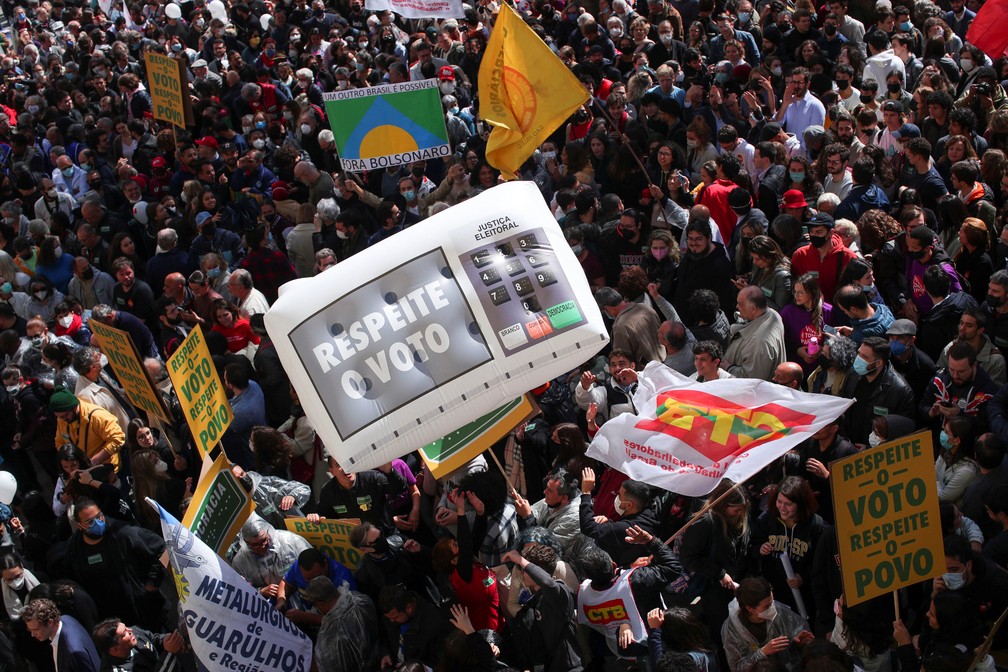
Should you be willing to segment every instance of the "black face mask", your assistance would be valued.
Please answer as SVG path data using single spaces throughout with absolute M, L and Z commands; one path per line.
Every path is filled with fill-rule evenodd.
M 897 93 L 901 91 L 902 87 L 900 83 L 888 83 L 887 86 L 888 91 L 893 94 Z
M 820 248 L 826 245 L 828 241 L 828 236 L 811 236 L 810 234 L 809 238 L 810 244 L 815 248 Z
M 997 308 L 1004 304 L 1005 300 L 1005 297 L 998 297 L 988 294 L 986 297 L 987 304 L 993 308 Z
M 908 249 L 907 253 L 910 257 L 916 260 L 920 260 L 926 255 L 927 251 L 925 248 L 924 250 L 912 251 Z
M 864 104 L 869 104 L 874 100 L 874 96 L 873 96 L 869 94 L 867 95 L 861 95 L 860 97 L 860 101 Z
M 374 549 L 376 554 L 381 555 L 385 555 L 390 551 L 390 547 L 388 541 L 384 536 L 380 536 L 373 542 L 372 546 Z
M 93 279 L 94 275 L 94 268 L 90 266 L 82 272 L 82 278 L 85 280 L 89 280 Z
M 838 30 L 837 26 L 832 24 L 829 24 L 824 27 L 824 32 L 826 36 L 830 37 L 835 36 Z

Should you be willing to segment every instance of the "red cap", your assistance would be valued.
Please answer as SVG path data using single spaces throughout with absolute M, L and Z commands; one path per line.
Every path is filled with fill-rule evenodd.
M 784 192 L 782 207 L 787 208 L 801 208 L 808 207 L 803 192 L 796 189 L 792 189 Z
M 213 137 L 209 136 L 205 136 L 195 141 L 195 144 L 201 146 L 210 147 L 214 149 L 218 149 L 218 141 Z
M 167 163 L 164 157 L 160 156 L 156 156 L 158 157 L 153 158 L 151 164 L 153 168 L 157 169 L 166 167 Z
M 455 81 L 455 74 L 453 68 L 447 65 L 445 66 L 441 66 L 438 72 L 438 76 L 441 81 Z

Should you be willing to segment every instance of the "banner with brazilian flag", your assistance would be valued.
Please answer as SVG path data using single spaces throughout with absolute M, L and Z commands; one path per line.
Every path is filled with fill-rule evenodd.
M 514 178 L 520 166 L 546 138 L 556 130 L 580 106 L 589 99 L 587 90 L 564 64 L 507 3 L 502 4 L 479 69 L 480 115 L 492 128 L 486 151 L 487 161 L 507 178 Z
M 437 78 L 364 88 L 334 91 L 324 94 L 326 112 L 344 171 L 362 172 L 451 155 L 438 82 Z
M 431 474 L 438 479 L 457 469 L 487 450 L 522 422 L 529 419 L 538 413 L 538 407 L 528 394 L 516 398 L 445 436 L 421 448 L 419 452 Z
M 836 419 L 853 404 L 852 400 L 827 395 L 799 392 L 764 380 L 736 378 L 698 383 L 657 362 L 650 362 L 640 376 L 633 402 L 640 415 L 628 413 L 612 418 L 603 425 L 588 448 L 587 455 L 602 461 L 635 479 L 682 495 L 694 497 L 706 495 L 725 477 L 737 482 L 744 481 Z

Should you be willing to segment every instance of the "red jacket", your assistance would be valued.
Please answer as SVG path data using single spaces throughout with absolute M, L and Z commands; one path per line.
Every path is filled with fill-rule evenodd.
M 731 208 L 728 201 L 728 194 L 738 186 L 734 183 L 725 179 L 718 179 L 711 184 L 704 187 L 696 203 L 705 206 L 710 210 L 711 217 L 717 225 L 726 244 L 730 241 L 739 216 Z
M 795 251 L 792 258 L 792 277 L 796 280 L 801 275 L 808 272 L 817 272 L 819 276 L 819 284 L 823 299 L 828 303 L 833 303 L 840 275 L 850 261 L 856 257 L 855 253 L 845 247 L 840 236 L 833 232 L 831 240 L 832 247 L 824 257 L 820 256 L 819 250 L 808 244 Z

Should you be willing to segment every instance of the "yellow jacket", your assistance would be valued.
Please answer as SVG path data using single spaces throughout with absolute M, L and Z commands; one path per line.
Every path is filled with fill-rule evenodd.
M 58 418 L 55 439 L 56 450 L 66 443 L 73 443 L 92 459 L 103 450 L 107 451 L 111 456 L 108 462 L 118 471 L 120 460 L 119 451 L 125 440 L 125 435 L 115 416 L 101 407 L 86 401 L 80 400 L 78 409 L 79 413 L 77 420 L 70 423 Z

